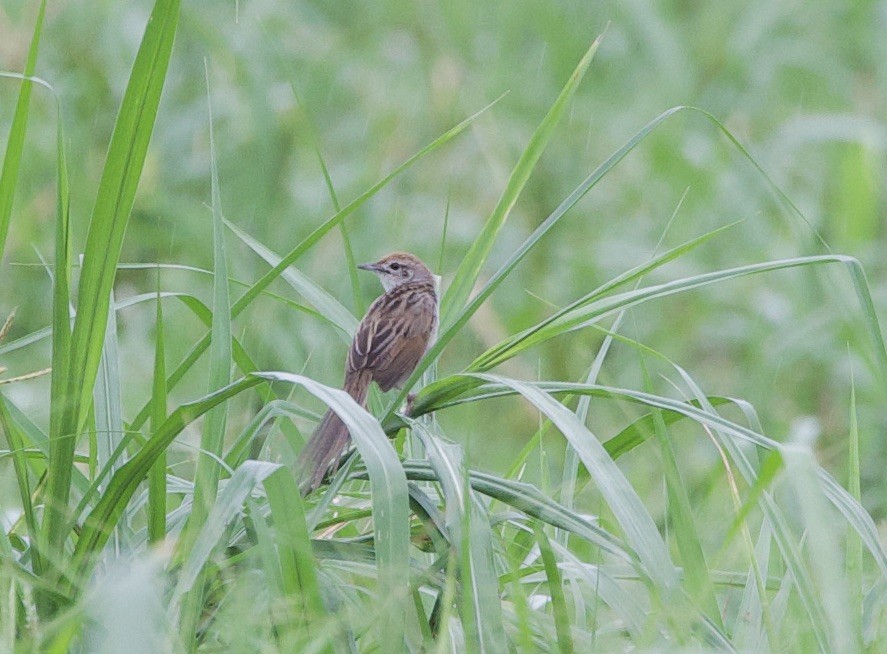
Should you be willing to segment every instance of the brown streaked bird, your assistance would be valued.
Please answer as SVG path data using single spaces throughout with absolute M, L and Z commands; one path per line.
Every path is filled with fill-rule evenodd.
M 358 327 L 347 358 L 343 388 L 356 402 L 365 407 L 370 382 L 374 380 L 383 392 L 402 385 L 414 370 L 434 339 L 438 323 L 438 305 L 435 277 L 420 259 L 408 253 L 396 252 L 384 257 L 375 263 L 358 265 L 359 268 L 373 272 L 379 277 L 385 293 L 374 301 Z M 332 410 L 328 410 L 300 455 L 302 480 L 301 491 L 303 495 L 315 490 L 334 468 L 350 440 L 348 429 Z

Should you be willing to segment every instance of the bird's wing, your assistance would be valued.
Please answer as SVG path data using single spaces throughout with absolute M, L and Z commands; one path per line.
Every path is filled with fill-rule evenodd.
M 382 296 L 373 303 L 359 327 L 349 352 L 346 374 L 353 374 L 361 370 L 369 370 L 382 391 L 387 391 L 403 382 L 412 372 L 426 350 L 436 319 L 435 296 L 427 291 L 401 287 Z
M 353 340 L 348 356 L 346 366 L 346 375 L 366 369 L 375 369 L 379 363 L 379 357 L 390 348 L 391 342 L 398 334 L 396 327 L 396 321 L 392 319 L 388 305 L 388 294 L 377 299 L 370 307 L 360 324 Z

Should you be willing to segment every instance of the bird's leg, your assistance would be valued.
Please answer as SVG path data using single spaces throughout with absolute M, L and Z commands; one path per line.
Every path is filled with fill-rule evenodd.
M 413 404 L 418 394 L 412 392 L 407 395 L 404 412 L 406 416 L 411 417 L 412 415 Z

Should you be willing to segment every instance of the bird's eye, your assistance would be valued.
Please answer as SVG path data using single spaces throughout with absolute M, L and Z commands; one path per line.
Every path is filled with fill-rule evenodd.
M 389 267 L 391 271 L 396 271 L 400 269 L 401 265 L 395 262 L 396 263 L 391 263 Z

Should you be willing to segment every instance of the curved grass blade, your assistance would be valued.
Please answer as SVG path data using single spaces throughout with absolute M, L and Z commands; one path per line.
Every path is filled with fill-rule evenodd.
M 613 278 L 589 293 L 559 310 L 536 325 L 521 332 L 490 348 L 471 363 L 467 370 L 481 372 L 488 370 L 502 361 L 495 356 L 501 351 L 517 344 L 555 322 L 572 311 L 587 305 L 619 287 L 634 281 L 639 281 L 646 275 L 688 253 L 739 223 L 731 223 L 703 234 L 665 252 Z
M 561 529 L 568 531 L 585 540 L 598 546 L 603 550 L 628 563 L 634 562 L 636 558 L 619 538 L 594 524 L 581 515 L 567 509 L 539 491 L 536 487 L 526 483 L 502 478 L 477 471 L 469 471 L 469 483 L 474 490 L 521 511 L 531 517 Z M 401 463 L 408 479 L 416 481 L 440 481 L 427 461 L 406 460 Z M 366 471 L 357 468 L 353 474 L 354 478 L 366 478 Z

